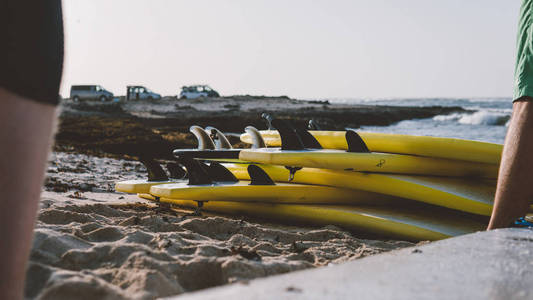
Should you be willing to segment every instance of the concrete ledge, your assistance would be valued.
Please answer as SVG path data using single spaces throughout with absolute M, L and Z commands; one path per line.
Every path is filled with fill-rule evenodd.
M 525 229 L 503 229 L 487 232 L 481 232 L 440 241 L 419 247 L 400 250 L 370 257 L 340 265 L 296 272 L 272 277 L 254 280 L 246 284 L 239 283 L 169 298 L 178 300 L 210 299 L 365 299 L 533 299 L 533 230 Z

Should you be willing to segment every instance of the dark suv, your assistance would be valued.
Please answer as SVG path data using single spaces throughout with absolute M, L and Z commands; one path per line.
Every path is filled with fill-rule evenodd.
M 110 92 L 102 87 L 98 85 L 71 85 L 70 97 L 73 101 L 88 100 L 92 100 L 109 101 L 113 99 L 114 95 Z

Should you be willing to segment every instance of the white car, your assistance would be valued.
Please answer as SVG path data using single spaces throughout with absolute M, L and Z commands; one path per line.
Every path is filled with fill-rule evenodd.
M 181 93 L 179 94 L 179 98 L 182 99 L 194 99 L 202 97 L 220 97 L 219 93 L 208 86 L 206 85 L 193 85 L 191 86 L 183 86 L 182 89 Z

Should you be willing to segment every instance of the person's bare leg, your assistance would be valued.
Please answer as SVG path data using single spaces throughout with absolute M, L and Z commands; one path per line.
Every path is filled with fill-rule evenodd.
M 499 172 L 497 188 L 492 216 L 489 224 L 488 229 L 507 227 L 516 219 L 524 216 L 527 212 L 530 201 L 533 199 L 533 185 L 532 181 L 533 163 L 533 107 L 532 98 L 526 97 L 514 102 L 513 107 L 513 113 L 506 138 Z
M 44 172 L 51 145 L 51 139 L 55 118 L 55 106 L 42 104 L 14 94 L 0 87 L 0 204 L 0 235 L 2 239 L 0 243 L 0 299 L 22 299 L 27 260 L 31 246 L 33 229 L 44 176 Z

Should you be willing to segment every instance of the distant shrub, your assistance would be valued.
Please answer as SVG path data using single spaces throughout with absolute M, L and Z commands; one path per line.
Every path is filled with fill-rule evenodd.
M 97 102 L 83 101 L 85 102 L 74 103 L 70 103 L 70 106 L 75 109 L 82 111 L 91 112 L 117 113 L 123 113 L 124 111 L 121 103 L 117 102 Z
M 232 110 L 239 110 L 241 106 L 238 104 L 227 104 L 223 106 L 225 109 Z
M 196 110 L 195 108 L 189 105 L 185 105 L 181 106 L 177 104 L 175 104 L 175 109 L 178 110 Z

